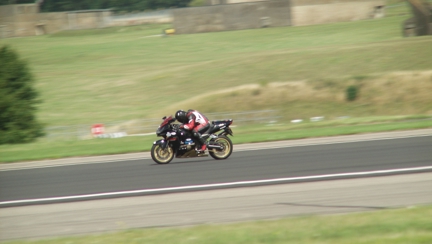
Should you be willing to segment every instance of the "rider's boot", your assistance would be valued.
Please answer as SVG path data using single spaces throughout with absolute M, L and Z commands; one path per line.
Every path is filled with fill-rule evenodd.
M 199 142 L 196 147 L 196 152 L 199 154 L 205 153 L 205 151 L 207 148 L 206 141 L 204 140 L 208 137 L 204 136 L 201 136 L 200 134 L 199 139 L 198 137 Z
M 198 154 L 202 154 L 206 152 L 205 151 L 207 148 L 205 143 L 200 147 L 202 148 L 197 148 L 196 151 Z

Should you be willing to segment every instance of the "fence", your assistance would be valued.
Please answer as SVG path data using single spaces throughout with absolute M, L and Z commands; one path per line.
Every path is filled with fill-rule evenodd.
M 155 131 L 162 121 L 160 118 L 158 119 L 143 119 L 128 121 L 116 121 L 104 123 L 105 132 L 98 137 L 107 137 L 112 138 L 121 137 L 127 135 L 154 135 Z M 256 123 L 269 123 L 274 122 L 279 119 L 279 117 L 276 110 L 261 110 L 257 111 L 248 111 L 224 113 L 206 113 L 206 115 L 210 120 L 229 119 L 233 119 L 235 125 L 242 125 Z M 93 138 L 91 131 L 92 125 L 75 125 L 73 126 L 56 126 L 48 127 L 44 130 L 46 134 L 45 139 L 50 140 L 84 140 Z

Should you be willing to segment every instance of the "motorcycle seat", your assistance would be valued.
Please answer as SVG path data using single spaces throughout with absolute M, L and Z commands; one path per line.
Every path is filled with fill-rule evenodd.
M 234 121 L 232 119 L 228 119 L 226 120 L 215 120 L 210 122 L 214 125 L 217 124 L 218 124 L 230 122 Z

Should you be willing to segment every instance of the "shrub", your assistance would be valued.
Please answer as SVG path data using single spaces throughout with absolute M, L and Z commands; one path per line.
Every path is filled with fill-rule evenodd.
M 349 101 L 353 101 L 357 99 L 359 90 L 357 86 L 351 85 L 353 86 L 349 86 L 346 90 L 346 100 Z
M 8 47 L 6 46 L 0 48 L 0 135 L 0 144 L 17 143 L 29 142 L 43 135 L 41 124 L 36 121 L 35 115 L 36 109 L 35 105 L 39 102 L 37 99 L 38 93 L 32 88 L 33 78 L 25 62 L 19 59 L 18 54 Z
M 252 94 L 253 96 L 257 96 L 261 94 L 261 90 L 259 89 L 254 89 L 253 91 L 252 89 Z

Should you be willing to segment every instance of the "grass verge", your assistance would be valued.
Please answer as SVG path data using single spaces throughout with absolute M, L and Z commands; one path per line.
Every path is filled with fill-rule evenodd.
M 147 229 L 137 229 L 108 234 L 93 235 L 42 240 L 38 241 L 18 241 L 8 242 L 8 244 L 33 243 L 37 244 L 41 243 L 48 244 L 54 243 L 59 244 L 92 243 L 116 244 L 121 243 L 149 243 L 156 244 L 175 243 L 179 244 L 186 243 L 227 244 L 225 243 L 248 244 L 269 243 L 273 244 L 294 243 L 310 244 L 314 243 L 351 244 L 390 243 L 394 244 L 417 243 L 432 243 L 432 206 L 417 207 L 338 215 L 293 217 L 277 220 L 256 221 L 245 223 L 236 223 L 220 225 L 202 225 L 191 227 Z

